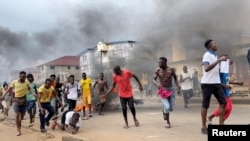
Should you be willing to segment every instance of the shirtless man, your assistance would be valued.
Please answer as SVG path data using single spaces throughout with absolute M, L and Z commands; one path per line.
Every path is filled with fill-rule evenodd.
M 101 72 L 98 80 L 97 80 L 93 86 L 93 90 L 97 84 L 98 85 L 99 95 L 100 101 L 102 102 L 99 102 L 96 106 L 99 110 L 99 115 L 104 115 L 103 111 L 102 113 L 104 107 L 105 101 L 106 103 L 105 92 L 105 86 L 108 90 L 108 85 L 106 80 L 104 80 L 104 74 L 102 73 Z
M 179 94 L 180 90 L 180 86 L 178 81 L 177 76 L 174 69 L 167 66 L 167 59 L 164 57 L 160 57 L 159 60 L 159 68 L 157 68 L 155 72 L 153 81 L 158 87 L 158 94 L 160 95 L 162 103 L 164 108 L 163 111 L 163 115 L 164 119 L 167 122 L 165 127 L 167 128 L 171 128 L 171 126 L 169 118 L 170 106 L 174 104 L 172 99 L 174 96 L 172 84 L 172 80 L 173 78 L 175 82 L 177 87 L 177 94 Z M 159 77 L 160 82 L 157 82 L 157 78 Z

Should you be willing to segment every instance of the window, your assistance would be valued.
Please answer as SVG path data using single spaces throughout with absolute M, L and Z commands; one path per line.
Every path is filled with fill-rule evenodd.
M 50 66 L 50 69 L 53 70 L 55 69 L 55 66 Z
M 82 60 L 82 61 L 86 61 L 87 60 L 87 56 L 85 55 L 83 55 Z
M 78 70 L 79 70 L 79 66 L 74 67 Z
M 68 70 L 72 69 L 70 68 L 72 67 L 68 66 Z

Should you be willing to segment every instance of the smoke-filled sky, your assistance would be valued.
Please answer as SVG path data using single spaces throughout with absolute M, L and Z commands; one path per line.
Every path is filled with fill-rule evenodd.
M 215 1 L 207 0 L 200 1 L 194 0 L 139 0 L 137 1 L 129 0 L 124 1 L 110 0 L 38 0 L 6 1 L 0 0 L 0 77 L 0 81 L 8 79 L 9 71 L 13 69 L 19 69 L 29 67 L 34 67 L 40 64 L 65 55 L 75 55 L 87 48 L 93 47 L 100 41 L 136 40 L 143 44 L 138 50 L 155 58 L 164 55 L 163 51 L 168 49 L 168 44 L 172 39 L 176 35 L 183 37 L 183 42 L 189 50 L 194 50 L 195 54 L 202 54 L 204 50 L 203 44 L 206 39 L 211 38 L 215 39 L 218 43 L 224 46 L 224 49 L 229 46 L 238 38 L 243 34 L 249 34 L 249 25 L 250 1 L 246 0 L 219 0 Z M 142 64 L 147 68 L 151 68 L 144 62 Z M 157 59 L 154 65 L 148 64 L 153 66 L 157 65 Z M 195 52 L 200 49 L 202 48 L 200 52 Z

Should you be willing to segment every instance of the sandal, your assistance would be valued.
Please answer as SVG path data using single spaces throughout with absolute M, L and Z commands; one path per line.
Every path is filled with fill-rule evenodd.
M 135 126 L 139 126 L 139 121 L 137 120 L 134 121 L 135 125 Z
M 167 129 L 171 128 L 170 122 L 169 124 L 168 122 L 165 126 L 165 128 L 169 128 Z

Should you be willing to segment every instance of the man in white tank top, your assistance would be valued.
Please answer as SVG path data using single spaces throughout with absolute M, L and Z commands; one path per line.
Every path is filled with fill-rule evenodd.
M 180 76 L 180 78 L 181 88 L 184 100 L 184 107 L 187 108 L 188 108 L 189 101 L 188 101 L 192 96 L 193 98 L 193 90 L 192 81 L 192 77 L 191 73 L 188 72 L 187 66 L 183 66 L 183 72 Z

